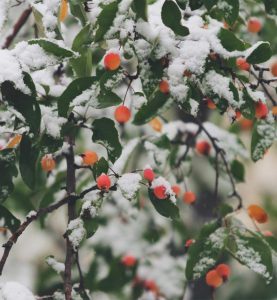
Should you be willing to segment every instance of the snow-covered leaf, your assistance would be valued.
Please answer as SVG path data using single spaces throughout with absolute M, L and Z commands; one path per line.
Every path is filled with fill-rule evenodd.
M 188 253 L 188 257 L 186 269 L 186 276 L 187 280 L 194 280 L 198 279 L 204 275 L 209 269 L 215 266 L 223 251 L 227 236 L 227 230 L 219 226 L 218 222 L 213 222 L 207 224 L 203 226 L 197 239 L 195 243 L 190 246 Z

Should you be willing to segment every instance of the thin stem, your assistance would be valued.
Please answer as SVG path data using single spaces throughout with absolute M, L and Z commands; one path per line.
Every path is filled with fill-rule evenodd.
M 32 11 L 32 8 L 30 7 L 28 7 L 21 15 L 18 20 L 15 24 L 13 28 L 13 30 L 11 34 L 7 37 L 5 42 L 3 46 L 2 45 L 2 49 L 6 49 L 10 46 L 17 35 L 21 29 L 28 19 Z
M 18 239 L 32 222 L 36 220 L 40 217 L 48 213 L 50 213 L 62 206 L 72 201 L 76 201 L 79 197 L 80 196 L 69 195 L 58 202 L 44 208 L 42 208 L 35 213 L 28 217 L 26 219 L 3 246 L 5 249 L 0 262 L 0 275 L 2 275 L 3 269 L 10 252 L 11 249 Z

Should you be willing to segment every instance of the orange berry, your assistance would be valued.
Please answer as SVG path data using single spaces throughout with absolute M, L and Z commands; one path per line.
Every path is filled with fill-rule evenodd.
M 65 20 L 68 15 L 68 5 L 67 0 L 61 0 L 60 9 L 59 15 L 59 19 L 62 23 Z
M 107 54 L 106 54 L 104 58 L 104 66 L 106 70 L 113 71 L 119 68 L 119 67 L 121 63 L 120 55 L 117 53 L 111 52 Z
M 156 186 L 153 190 L 155 197 L 161 200 L 166 199 L 168 196 L 166 192 L 166 190 L 165 186 L 161 186 L 163 185 L 159 186 Z
M 260 101 L 255 104 L 255 114 L 256 118 L 261 119 L 266 118 L 266 117 L 268 114 L 268 108 L 266 104 L 261 101 Z
M 277 106 L 273 106 L 275 107 L 272 107 L 272 112 L 273 116 L 277 116 Z
M 169 92 L 169 85 L 168 81 L 164 80 L 162 80 L 159 85 L 159 88 L 160 92 L 165 93 L 163 94 L 168 94 Z
M 250 65 L 246 60 L 245 58 L 239 57 L 238 59 L 237 57 L 236 63 L 237 67 L 241 70 L 248 71 L 250 69 Z
M 89 166 L 94 165 L 98 160 L 98 156 L 96 152 L 92 151 L 86 151 L 80 156 L 82 156 L 83 162 L 84 165 Z
M 122 105 L 118 107 L 117 107 L 115 111 L 114 116 L 115 118 L 118 123 L 123 124 L 129 121 L 130 117 L 131 117 L 131 113 L 128 107 Z
M 209 271 L 206 275 L 206 281 L 207 285 L 208 285 L 214 288 L 217 288 L 222 285 L 223 281 L 222 277 L 218 274 L 216 270 L 213 270 Z
M 257 205 L 250 205 L 247 210 L 248 212 L 249 217 L 253 219 L 259 223 L 266 223 L 268 219 L 268 215 L 267 214 L 263 208 Z
M 152 119 L 149 123 L 149 124 L 152 128 L 154 130 L 158 132 L 161 132 L 162 128 L 162 126 L 163 126 L 161 121 L 157 118 Z
M 241 129 L 247 131 L 245 130 L 250 130 L 253 126 L 253 121 L 245 118 L 243 118 L 239 120 L 240 125 Z
M 261 31 L 262 27 L 262 23 L 256 18 L 250 18 L 248 21 L 247 28 L 249 32 L 253 33 L 257 33 Z
M 186 241 L 185 246 L 187 248 L 189 248 L 194 242 L 195 244 L 195 240 L 194 239 L 190 239 Z
M 51 154 L 46 154 L 41 160 L 41 164 L 42 168 L 45 172 L 49 172 L 53 170 L 56 166 L 56 163 Z
M 136 257 L 135 257 L 132 255 L 124 255 L 126 256 L 122 257 L 121 261 L 124 266 L 128 267 L 132 267 L 136 264 L 137 260 Z
M 154 180 L 155 176 L 155 175 L 152 169 L 148 168 L 144 170 L 143 175 L 144 179 L 145 179 L 150 182 L 152 182 Z
M 273 76 L 277 77 L 277 62 L 276 62 L 272 64 L 271 68 L 271 72 Z
M 111 185 L 111 182 L 109 176 L 103 173 L 104 174 L 102 174 L 97 178 L 96 183 L 97 181 L 97 186 L 100 190 L 104 190 L 108 191 Z
M 7 148 L 14 148 L 21 142 L 22 136 L 19 134 L 18 134 L 14 136 L 8 143 L 6 147 Z
M 230 275 L 231 271 L 229 266 L 225 264 L 219 264 L 216 268 L 216 272 L 222 277 L 224 281 L 227 280 Z
M 173 192 L 174 192 L 176 196 L 180 196 L 179 195 L 181 191 L 180 187 L 178 186 L 180 185 L 173 185 L 171 188 Z
M 212 110 L 216 109 L 216 106 L 214 102 L 209 98 L 208 98 L 204 101 L 206 101 L 206 104 L 208 108 Z
M 190 191 L 186 191 L 183 196 L 183 202 L 189 204 L 191 204 L 195 202 L 196 200 L 196 196 L 194 192 Z
M 236 116 L 236 120 L 240 119 L 242 114 L 241 113 L 239 110 L 236 110 L 235 113 Z
M 199 154 L 205 155 L 209 155 L 210 151 L 211 151 L 211 147 L 209 143 L 206 141 L 198 141 L 195 146 L 196 150 Z

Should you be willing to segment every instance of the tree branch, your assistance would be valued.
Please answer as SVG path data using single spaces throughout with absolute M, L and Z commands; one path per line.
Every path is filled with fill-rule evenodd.
M 66 254 L 65 265 L 64 282 L 65 300 L 71 300 L 72 298 L 71 293 L 72 295 L 72 266 L 73 262 L 74 250 L 70 240 L 66 232 L 65 236 L 66 240 Z M 76 179 L 75 172 L 74 151 L 73 147 L 74 141 L 70 136 L 69 141 L 69 145 L 70 145 L 68 154 L 66 154 L 67 170 L 66 188 L 69 195 L 76 192 Z M 75 210 L 75 201 L 68 202 L 68 224 L 75 219 L 76 215 Z
M 31 6 L 24 11 L 23 12 L 16 23 L 15 24 L 13 28 L 13 30 L 11 34 L 7 37 L 5 43 L 2 47 L 2 49 L 6 49 L 10 46 L 17 35 L 21 29 L 28 19 L 32 11 L 32 10 Z
M 75 201 L 80 197 L 71 195 L 64 198 L 58 202 L 46 207 L 39 210 L 34 214 L 26 218 L 26 219 L 3 246 L 5 249 L 0 262 L 0 275 L 2 275 L 3 269 L 10 252 L 11 249 L 18 239 L 26 229 L 32 222 L 36 220 L 40 217 L 45 214 L 50 213 L 62 206 L 70 202 Z

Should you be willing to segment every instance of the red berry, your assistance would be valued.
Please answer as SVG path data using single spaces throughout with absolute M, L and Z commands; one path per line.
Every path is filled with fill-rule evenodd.
M 185 246 L 187 248 L 188 248 L 196 241 L 194 239 L 190 239 L 186 241 Z
M 163 185 L 160 186 L 156 186 L 153 190 L 155 197 L 162 200 L 162 199 L 166 199 L 168 196 L 166 192 L 166 190 L 165 186 L 161 186 Z
M 208 108 L 212 110 L 216 109 L 216 106 L 214 102 L 209 98 L 206 99 L 206 104 Z
M 127 267 L 132 267 L 136 264 L 137 260 L 136 257 L 135 257 L 132 255 L 124 255 L 126 256 L 122 257 L 121 261 L 123 265 L 125 265 Z
M 115 111 L 114 116 L 117 122 L 119 122 L 121 124 L 125 123 L 129 120 L 131 116 L 131 112 L 130 112 L 129 108 L 123 105 L 122 105 L 118 107 L 117 107 Z
M 153 293 L 158 294 L 159 292 L 159 290 L 155 282 L 156 281 L 150 280 L 145 280 L 144 283 L 144 287 L 148 290 L 152 291 Z
M 169 92 L 169 85 L 168 81 L 164 80 L 162 80 L 159 85 L 160 92 L 165 93 L 163 94 L 168 94 Z
M 183 200 L 185 203 L 190 204 L 194 203 L 196 201 L 196 197 L 195 193 L 192 192 L 192 191 L 188 191 L 184 193 Z
M 109 176 L 103 173 L 104 174 L 102 174 L 98 177 L 96 181 L 97 183 L 97 187 L 101 190 L 107 190 L 105 191 L 109 190 L 110 186 L 111 186 L 111 182 Z
M 255 114 L 256 118 L 261 119 L 266 118 L 266 117 L 268 114 L 268 108 L 266 104 L 261 101 L 260 101 L 256 103 L 255 108 Z
M 206 141 L 198 141 L 195 146 L 196 150 L 199 154 L 205 155 L 209 155 L 211 148 L 210 144 Z
M 228 265 L 224 264 L 219 264 L 216 268 L 216 272 L 222 277 L 224 281 L 227 280 L 230 275 L 231 271 L 230 272 L 230 267 Z
M 256 18 L 250 18 L 248 21 L 247 27 L 249 32 L 253 33 L 257 33 L 261 31 L 262 27 L 262 23 Z
M 250 69 L 250 65 L 246 60 L 245 58 L 239 57 L 238 59 L 237 57 L 236 63 L 237 67 L 241 70 L 248 71 Z
M 108 71 L 113 71 L 119 68 L 121 62 L 120 55 L 117 53 L 109 52 L 111 53 L 106 54 L 104 58 L 104 63 L 105 69 L 110 70 Z
M 154 180 L 155 176 L 155 175 L 152 169 L 148 168 L 144 170 L 143 175 L 144 179 L 145 179 L 150 182 L 152 182 Z

